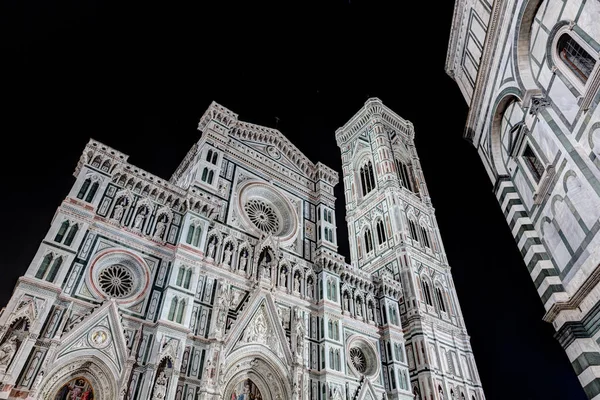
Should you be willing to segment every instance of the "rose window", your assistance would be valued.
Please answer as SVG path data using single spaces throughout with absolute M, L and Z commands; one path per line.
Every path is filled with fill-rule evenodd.
M 134 280 L 130 271 L 124 266 L 116 264 L 117 265 L 112 265 L 105 268 L 100 272 L 98 279 L 98 283 L 102 291 L 110 297 L 120 298 L 124 298 L 131 294 L 134 286 Z
M 277 233 L 280 228 L 280 224 L 278 216 L 272 207 L 260 199 L 250 199 L 245 203 L 244 208 L 251 222 L 260 230 L 267 233 Z
M 357 347 L 354 347 L 350 349 L 350 359 L 353 365 L 357 371 L 361 373 L 365 373 L 367 369 L 367 361 L 365 356 L 361 349 Z

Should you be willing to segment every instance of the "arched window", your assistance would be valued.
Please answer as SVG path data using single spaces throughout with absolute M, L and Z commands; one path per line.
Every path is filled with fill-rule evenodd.
M 365 251 L 367 254 L 371 252 L 373 249 L 372 235 L 370 231 L 370 229 L 366 229 L 364 235 Z
M 418 191 L 414 179 L 411 167 L 403 162 L 396 159 L 396 165 L 402 186 L 411 191 L 415 193 L 419 192 Z
M 176 283 L 177 286 L 181 286 L 182 285 L 185 273 L 185 268 L 182 266 L 180 266 L 178 272 Z
M 92 162 L 92 166 L 97 168 L 100 167 L 101 159 L 101 157 L 100 156 L 96 156 Z
M 431 247 L 428 230 L 425 227 L 421 226 L 420 227 L 423 239 L 424 245 L 429 248 L 431 248 Z
M 91 179 L 89 178 L 87 178 L 82 185 L 77 195 L 78 200 L 79 199 L 83 199 L 91 183 Z
M 461 392 L 461 400 L 465 400 L 465 394 Z
M 192 275 L 192 268 L 189 268 L 186 273 L 184 284 L 184 288 L 189 289 Z
M 192 245 L 196 247 L 199 247 L 199 243 L 202 231 L 201 227 L 199 226 L 198 225 L 195 229 L 194 237 L 193 238 Z
M 328 323 L 328 336 L 329 338 L 333 338 L 333 322 L 330 320 Z
M 379 220 L 376 225 L 377 234 L 378 242 L 379 244 L 383 244 L 386 240 L 384 225 L 382 220 Z
M 421 280 L 421 281 L 423 292 L 427 305 L 432 306 L 433 306 L 433 302 L 430 289 L 429 283 L 424 279 Z
M 54 280 L 62 263 L 62 257 L 60 257 L 55 260 L 54 261 L 51 268 L 46 277 L 45 280 L 49 282 L 54 282 Z
M 327 283 L 327 297 L 330 301 L 332 298 L 332 285 L 330 280 L 328 280 Z
M 410 236 L 412 240 L 418 241 L 418 237 L 417 233 L 416 224 L 410 218 L 409 220 L 409 224 Z
M 177 318 L 176 322 L 178 323 L 182 323 L 186 305 L 184 300 L 182 300 L 179 305 L 178 308 Z
M 86 197 L 85 201 L 89 203 L 90 202 L 92 202 L 95 194 L 97 190 L 99 185 L 98 182 L 94 182 L 91 187 Z
M 111 165 L 109 160 L 105 160 L 103 164 L 102 165 L 101 170 L 105 172 L 107 172 L 109 170 L 110 166 Z
M 208 184 L 212 184 L 214 173 L 212 170 L 210 172 L 209 170 L 207 181 Z
M 437 301 L 441 311 L 446 312 L 446 308 L 444 300 L 441 289 L 438 287 L 436 287 L 435 290 Z
M 595 65 L 596 61 L 575 39 L 568 34 L 564 33 L 559 39 L 557 43 L 557 49 L 559 56 L 562 61 L 573 73 L 579 80 L 585 84 L 590 76 Z
M 178 300 L 176 297 L 171 300 L 171 305 L 169 310 L 168 319 L 169 320 L 174 322 L 176 310 L 177 308 Z
M 212 156 L 211 163 L 216 165 L 218 156 L 217 152 L 214 152 Z
M 35 277 L 39 279 L 43 279 L 53 258 L 53 255 L 49 253 L 44 257 L 38 270 L 35 276 Z
M 362 195 L 364 196 L 375 188 L 375 181 L 373 169 L 371 161 L 368 161 L 364 166 L 360 168 L 360 175 L 362 191 Z
M 55 242 L 61 243 L 67 230 L 69 227 L 69 222 L 65 220 L 61 225 L 54 239 Z
M 329 360 L 330 368 L 334 369 L 335 365 L 334 360 L 334 354 L 333 349 L 330 349 L 329 356 Z
M 206 161 L 211 162 L 213 153 L 213 151 L 209 149 L 207 153 L 206 160 Z
M 208 170 L 209 172 L 208 168 L 205 167 L 203 170 L 201 177 L 201 180 L 204 182 L 208 181 L 207 180 L 208 174 Z
M 190 225 L 188 229 L 188 235 L 187 233 L 186 243 L 188 244 L 192 244 L 195 228 L 195 226 L 191 225 Z
M 66 246 L 70 246 L 72 243 L 74 238 L 78 231 L 78 226 L 79 225 L 75 224 L 73 225 L 72 225 L 68 233 L 64 243 Z

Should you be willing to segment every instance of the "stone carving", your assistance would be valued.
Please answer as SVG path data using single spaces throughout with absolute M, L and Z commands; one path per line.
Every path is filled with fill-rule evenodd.
M 294 278 L 294 292 L 299 293 L 300 289 L 300 275 L 298 274 L 296 274 Z
M 115 206 L 112 218 L 110 219 L 117 222 L 120 222 L 124 212 L 124 206 L 120 203 Z
M 233 253 L 232 250 L 233 245 L 230 243 L 228 243 L 225 248 L 224 252 L 223 263 L 224 266 L 229 267 L 230 265 L 232 254 Z
M 165 398 L 166 394 L 166 388 L 168 380 L 164 371 L 161 371 L 156 380 L 152 400 L 162 400 Z
M 244 271 L 246 271 L 248 259 L 248 253 L 246 249 L 245 248 L 242 252 L 240 261 L 239 266 L 239 270 Z
M 306 289 L 307 295 L 310 299 L 314 299 L 314 288 L 313 283 L 311 279 L 310 278 L 307 282 L 307 286 Z
M 532 97 L 531 99 L 531 103 L 529 111 L 529 114 L 534 115 L 535 115 L 544 108 L 550 105 L 551 104 L 550 100 L 545 97 Z
M 251 322 L 246 329 L 243 336 L 242 341 L 249 343 L 256 343 L 267 344 L 267 338 L 272 334 L 268 328 L 265 316 L 261 305 L 261 309 L 258 311 L 256 316 Z
M 135 218 L 133 228 L 136 230 L 141 230 L 142 227 L 145 219 L 146 212 L 143 210 L 138 213 L 138 214 Z
M 157 223 L 156 230 L 154 236 L 155 239 L 162 239 L 163 236 L 166 228 L 166 224 L 164 221 L 160 221 Z
M 216 244 L 215 246 L 216 239 L 213 237 L 210 238 L 207 253 L 206 255 L 208 259 L 214 259 L 215 253 L 216 248 L 215 250 Z
M 12 335 L 0 348 L 0 367 L 7 367 L 11 361 L 17 349 L 17 335 Z
M 303 354 L 304 343 L 305 331 L 304 320 L 299 310 L 296 310 L 295 317 L 296 344 L 296 352 L 298 356 L 302 356 Z

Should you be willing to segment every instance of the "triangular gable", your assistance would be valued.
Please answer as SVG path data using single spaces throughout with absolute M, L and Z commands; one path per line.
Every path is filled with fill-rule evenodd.
M 376 393 L 369 379 L 365 379 L 358 397 L 356 398 L 359 400 L 376 400 L 377 398 Z
M 247 345 L 260 344 L 268 348 L 280 358 L 292 363 L 292 354 L 287 341 L 286 336 L 278 316 L 277 310 L 270 294 L 267 291 L 257 290 L 248 301 L 245 310 L 235 324 L 233 329 L 228 333 L 225 340 L 227 344 L 224 351 L 225 355 L 227 356 L 236 350 Z
M 259 152 L 273 160 L 300 174 L 304 174 L 304 171 L 301 170 L 297 164 L 290 159 L 284 154 L 280 151 L 271 145 L 249 141 L 242 140 L 241 142 L 258 152 Z
M 118 308 L 115 301 L 111 300 L 101 306 L 72 329 L 61 338 L 61 344 L 57 351 L 56 361 L 66 357 L 70 358 L 94 353 L 108 365 L 114 367 L 120 375 L 123 370 L 127 354 L 126 340 L 123 333 L 124 329 L 121 323 Z

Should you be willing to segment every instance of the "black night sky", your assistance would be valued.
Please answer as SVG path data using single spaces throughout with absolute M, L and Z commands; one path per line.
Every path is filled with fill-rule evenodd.
M 461 138 L 468 108 L 455 83 L 443 72 L 454 1 L 397 1 L 392 5 L 375 1 L 281 2 L 274 4 L 247 1 L 240 4 L 189 2 L 194 4 L 73 0 L 7 0 L 0 5 L 0 38 L 2 45 L 2 126 L 3 140 L 2 174 L 0 262 L 2 273 L 0 304 L 6 305 L 18 277 L 24 273 L 48 229 L 54 213 L 74 182 L 72 173 L 90 136 L 131 156 L 129 162 L 167 180 L 198 137 L 197 122 L 213 99 L 238 114 L 241 120 L 272 127 L 276 126 L 314 162 L 320 161 L 341 172 L 341 159 L 333 134 L 371 97 L 377 97 L 416 127 L 416 144 L 439 223 L 487 400 L 514 399 L 586 399 L 576 377 L 549 324 L 541 321 L 544 311 L 494 195 L 490 181 L 473 147 Z M 339 251 L 348 257 L 341 182 L 336 189 Z

